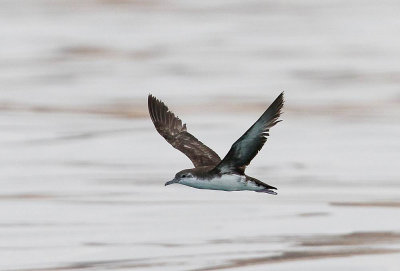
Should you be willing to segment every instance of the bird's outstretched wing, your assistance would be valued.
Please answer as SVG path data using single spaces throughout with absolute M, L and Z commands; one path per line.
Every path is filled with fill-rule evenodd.
M 182 121 L 171 112 L 165 104 L 150 94 L 148 97 L 148 107 L 151 119 L 158 133 L 165 138 L 167 142 L 171 144 L 175 148 L 179 150 L 187 156 L 191 160 L 195 167 L 206 166 L 216 166 L 221 160 L 219 156 L 215 152 L 200 141 L 186 130 L 186 124 L 182 124 Z
M 269 135 L 269 129 L 279 122 L 278 118 L 279 118 L 284 101 L 282 92 L 256 122 L 234 143 L 227 154 L 215 169 L 217 172 L 224 173 L 230 173 L 234 172 L 244 174 L 245 169 L 263 146 Z

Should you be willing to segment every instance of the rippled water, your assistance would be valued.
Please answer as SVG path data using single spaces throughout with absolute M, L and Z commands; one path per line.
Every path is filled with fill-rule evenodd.
M 2 42 L 0 53 L 0 185 L 0 270 L 224 270 L 397 270 L 400 263 L 400 172 L 397 165 L 400 160 L 400 30 L 399 2 L 393 1 L 262 1 L 25 1 L 0 2 L 0 35 Z M 166 187 L 162 185 L 181 169 L 191 167 L 190 161 L 167 144 L 156 132 L 147 114 L 146 99 L 149 92 L 165 101 L 188 125 L 188 130 L 223 156 L 238 137 L 251 125 L 283 89 L 286 97 L 283 121 L 273 128 L 270 139 L 246 172 L 278 188 L 278 196 L 247 192 L 227 192 L 198 190 L 178 185 Z

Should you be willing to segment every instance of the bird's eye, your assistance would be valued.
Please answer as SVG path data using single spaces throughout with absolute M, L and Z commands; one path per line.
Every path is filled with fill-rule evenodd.
M 185 178 L 187 176 L 184 174 L 180 177 Z

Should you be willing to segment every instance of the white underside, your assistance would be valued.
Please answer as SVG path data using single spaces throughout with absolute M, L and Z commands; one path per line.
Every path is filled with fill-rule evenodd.
M 223 175 L 220 177 L 208 180 L 199 179 L 195 178 L 188 178 L 182 179 L 178 182 L 181 184 L 200 189 L 220 190 L 229 191 L 239 191 L 244 190 L 257 191 L 265 188 L 259 186 L 253 182 L 247 181 L 246 180 L 245 176 L 235 175 Z

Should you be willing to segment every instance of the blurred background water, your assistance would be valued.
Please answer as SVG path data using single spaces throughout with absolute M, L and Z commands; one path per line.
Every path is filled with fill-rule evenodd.
M 86 0 L 82 1 L 4 0 L 0 2 L 0 147 L 0 270 L 294 270 L 397 270 L 400 263 L 400 170 L 400 3 L 396 1 L 315 1 L 230 1 Z M 272 129 L 270 139 L 248 169 L 247 173 L 279 188 L 277 197 L 248 192 L 228 192 L 197 190 L 182 186 L 163 186 L 179 170 L 192 167 L 190 161 L 166 143 L 156 132 L 147 114 L 147 96 L 150 92 L 164 101 L 188 126 L 188 130 L 223 156 L 234 142 L 259 116 L 281 91 L 285 91 L 286 102 L 281 123 Z

